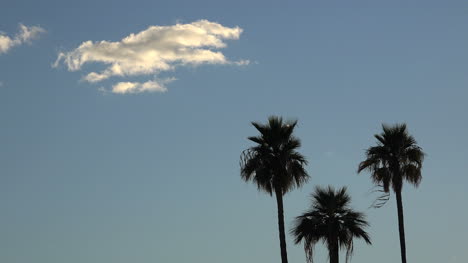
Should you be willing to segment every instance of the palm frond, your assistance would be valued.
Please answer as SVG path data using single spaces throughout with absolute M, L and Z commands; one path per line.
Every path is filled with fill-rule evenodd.
M 415 186 L 418 186 L 420 183 L 422 178 L 421 173 L 421 169 L 416 165 L 412 164 L 408 164 L 403 167 L 403 173 L 404 177 L 406 180 L 407 181 Z
M 380 189 L 373 191 L 380 194 L 373 202 L 370 206 L 369 208 L 380 208 L 382 207 L 389 201 L 390 197 L 390 192 L 383 190 L 383 188 L 380 184 L 379 186 L 375 186 L 379 188 Z

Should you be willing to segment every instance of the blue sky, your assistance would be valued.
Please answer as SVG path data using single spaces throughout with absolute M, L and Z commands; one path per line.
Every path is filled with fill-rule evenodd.
M 16 44 L 0 54 L 0 261 L 7 263 L 34 263 L 221 262 L 280 262 L 275 200 L 240 180 L 238 162 L 241 151 L 251 145 L 245 137 L 257 134 L 250 121 L 264 122 L 272 114 L 299 120 L 296 135 L 303 141 L 302 153 L 308 158 L 311 181 L 301 189 L 285 196 L 286 228 L 290 227 L 292 219 L 307 208 L 310 193 L 315 185 L 349 186 L 354 207 L 367 213 L 374 246 L 356 242 L 354 262 L 398 262 L 399 254 L 395 196 L 381 209 L 367 209 L 375 196 L 369 193 L 372 186 L 367 174 L 356 175 L 357 165 L 364 157 L 364 149 L 374 143 L 373 134 L 380 132 L 381 123 L 405 122 L 427 155 L 424 165 L 423 180 L 418 190 L 405 184 L 403 196 L 409 262 L 465 262 L 468 254 L 464 248 L 468 241 L 466 201 L 468 141 L 467 101 L 468 95 L 468 7 L 464 1 L 305 1 L 298 2 L 270 1 L 165 1 L 6 1 L 0 7 L 0 32 Z M 89 82 L 84 78 L 91 72 L 104 72 L 108 65 L 98 61 L 86 63 L 73 72 L 63 61 L 53 67 L 60 53 L 69 54 L 86 41 L 116 42 L 156 25 L 171 30 L 175 24 L 188 25 L 201 20 L 217 23 L 225 30 L 239 28 L 243 31 L 228 38 L 213 36 L 224 43 L 226 47 L 204 46 L 204 50 L 223 53 L 225 60 L 204 59 L 202 65 L 169 61 L 173 67 L 167 70 L 154 67 L 144 74 L 133 71 L 133 59 L 125 76 L 113 75 L 101 81 Z M 127 93 L 113 93 L 113 86 L 120 82 L 144 83 L 150 81 L 163 85 L 146 91 L 138 87 Z M 289 262 L 305 262 L 302 246 L 294 246 L 288 236 Z M 27 40 L 20 26 L 42 28 Z M 133 51 L 160 51 L 159 47 L 149 40 L 150 45 Z M 326 253 L 320 245 L 317 250 L 317 263 L 326 259 Z

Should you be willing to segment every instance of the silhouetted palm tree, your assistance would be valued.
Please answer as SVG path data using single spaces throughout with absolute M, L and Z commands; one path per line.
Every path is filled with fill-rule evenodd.
M 316 243 L 321 241 L 328 247 L 330 263 L 339 263 L 339 248 L 345 248 L 347 253 L 346 260 L 347 262 L 353 251 L 353 238 L 362 238 L 368 244 L 372 244 L 368 234 L 364 229 L 368 224 L 363 214 L 355 211 L 349 207 L 350 197 L 347 193 L 346 186 L 337 191 L 329 185 L 328 189 L 317 187 L 312 195 L 312 204 L 311 209 L 307 211 L 295 220 L 291 233 L 295 238 L 295 243 L 297 244 L 303 241 L 307 260 L 309 262 L 313 262 L 313 250 Z
M 421 171 L 424 154 L 412 136 L 407 133 L 406 124 L 397 124 L 393 126 L 383 125 L 383 132 L 374 136 L 377 140 L 377 145 L 369 148 L 366 152 L 366 159 L 359 164 L 358 173 L 364 170 L 368 170 L 374 183 L 383 187 L 384 192 L 389 193 L 390 187 L 394 190 L 396 196 L 401 254 L 402 263 L 406 263 L 406 252 L 403 211 L 402 196 L 402 189 L 404 180 L 416 186 L 418 186 L 422 178 Z
M 241 156 L 241 177 L 246 181 L 253 181 L 259 189 L 271 195 L 274 193 L 277 201 L 279 234 L 282 263 L 287 263 L 287 255 L 284 225 L 283 204 L 283 195 L 294 188 L 299 187 L 307 181 L 309 177 L 304 168 L 307 163 L 305 157 L 296 151 L 300 146 L 300 140 L 292 135 L 294 129 L 298 121 L 284 122 L 281 117 L 271 116 L 265 125 L 254 122 L 251 124 L 260 132 L 260 136 L 248 137 L 248 139 L 256 143 L 256 145 L 244 151 Z

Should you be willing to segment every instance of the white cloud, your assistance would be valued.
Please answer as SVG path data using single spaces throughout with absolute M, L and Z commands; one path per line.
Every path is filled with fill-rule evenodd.
M 202 20 L 187 24 L 179 24 L 168 26 L 152 26 L 136 34 L 131 34 L 117 42 L 105 41 L 85 41 L 77 48 L 69 52 L 60 52 L 54 65 L 55 67 L 62 63 L 71 71 L 81 70 L 82 66 L 87 63 L 102 63 L 107 66 L 102 72 L 91 72 L 84 76 L 84 80 L 93 83 L 101 81 L 115 76 L 122 77 L 156 74 L 166 71 L 171 71 L 178 67 L 191 65 L 196 66 L 202 64 L 221 64 L 244 65 L 250 64 L 248 60 L 232 61 L 228 60 L 222 52 L 214 50 L 227 47 L 223 40 L 230 39 L 239 39 L 243 30 L 238 27 L 226 27 L 218 23 Z M 144 83 L 130 82 L 120 82 L 113 86 L 112 91 L 116 93 L 134 93 L 148 91 L 164 91 L 167 89 L 158 81 L 149 81 Z
M 113 93 L 124 94 L 130 93 L 153 92 L 165 92 L 167 91 L 166 84 L 171 82 L 175 80 L 175 78 L 169 78 L 171 79 L 160 80 L 156 80 L 148 81 L 143 83 L 137 82 L 120 82 L 114 85 L 113 84 L 112 91 Z
M 15 46 L 22 45 L 20 44 L 26 43 L 30 43 L 30 41 L 38 37 L 40 34 L 45 32 L 45 29 L 42 28 L 38 26 L 33 26 L 29 27 L 22 24 L 19 25 L 20 29 L 20 30 L 14 37 L 10 37 L 0 32 L 0 54 L 8 52 L 9 50 Z

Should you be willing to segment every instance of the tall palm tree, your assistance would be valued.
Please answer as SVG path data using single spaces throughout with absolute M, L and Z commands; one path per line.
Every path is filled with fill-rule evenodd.
M 266 125 L 252 122 L 252 125 L 260 132 L 260 136 L 248 137 L 248 139 L 257 144 L 244 151 L 241 156 L 241 178 L 246 181 L 252 181 L 257 185 L 258 189 L 271 195 L 274 193 L 276 197 L 278 212 L 278 224 L 282 263 L 287 263 L 287 257 L 283 209 L 283 195 L 289 191 L 304 184 L 308 180 L 309 176 L 305 170 L 306 161 L 305 157 L 296 151 L 301 145 L 300 140 L 292 135 L 298 121 L 283 122 L 282 117 L 270 116 Z
M 408 132 L 405 124 L 397 124 L 393 126 L 382 125 L 383 129 L 382 133 L 374 135 L 377 140 L 377 145 L 367 149 L 366 154 L 366 160 L 360 163 L 358 169 L 358 173 L 364 170 L 368 170 L 374 183 L 382 186 L 385 193 L 389 193 L 391 187 L 396 195 L 401 255 L 402 262 L 406 263 L 406 251 L 403 210 L 402 197 L 402 193 L 403 181 L 407 181 L 417 187 L 422 179 L 421 172 L 424 154 L 413 137 Z
M 346 186 L 336 191 L 333 187 L 329 186 L 326 188 L 317 187 L 312 195 L 312 205 L 310 209 L 300 216 L 297 217 L 291 230 L 291 234 L 295 237 L 295 245 L 303 241 L 307 260 L 309 262 L 313 262 L 313 249 L 316 243 L 322 241 L 327 247 L 329 251 L 329 257 L 330 263 L 339 263 L 339 249 L 343 248 L 347 250 L 346 261 L 349 259 L 353 251 L 353 238 L 362 238 L 367 244 L 371 244 L 369 234 L 363 229 L 369 225 L 365 219 L 364 214 L 355 211 L 349 207 L 351 199 L 347 192 Z

